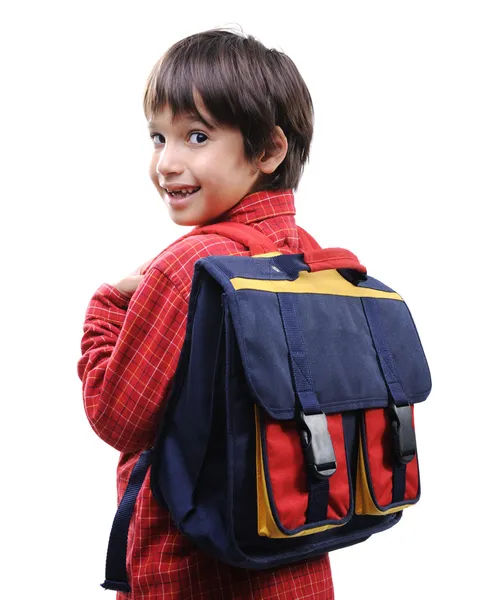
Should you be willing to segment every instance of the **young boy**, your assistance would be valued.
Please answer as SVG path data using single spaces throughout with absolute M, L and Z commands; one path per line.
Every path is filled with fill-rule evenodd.
M 309 153 L 313 130 L 313 109 L 310 94 L 293 62 L 284 53 L 268 49 L 252 37 L 222 30 L 212 30 L 188 37 L 175 44 L 155 65 L 149 77 L 143 100 L 153 146 L 149 175 L 175 223 L 192 227 L 225 220 L 247 224 L 266 235 L 284 253 L 302 252 L 295 221 L 294 195 Z M 192 236 L 172 244 L 157 257 L 115 285 L 104 284 L 96 291 L 87 310 L 78 373 L 82 380 L 85 409 L 92 428 L 105 441 L 121 452 L 117 473 L 118 499 L 122 498 L 132 470 L 141 452 L 153 446 L 162 408 L 170 389 L 184 339 L 189 296 L 194 265 L 199 258 L 214 254 L 249 255 L 247 248 L 217 234 Z M 251 571 L 228 566 L 203 553 L 179 532 L 167 511 L 157 504 L 151 492 L 149 472 L 135 506 L 128 539 L 127 568 L 132 593 L 117 593 L 118 600 L 200 599 L 295 599 L 332 600 L 333 588 L 328 555 L 269 571 Z

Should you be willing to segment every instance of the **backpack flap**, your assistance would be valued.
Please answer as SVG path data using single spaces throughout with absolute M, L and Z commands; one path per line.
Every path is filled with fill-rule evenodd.
M 383 515 L 402 510 L 419 499 L 419 477 L 412 411 L 413 405 L 426 399 L 431 389 L 430 373 L 416 329 L 407 306 L 399 295 L 375 279 L 349 269 L 311 270 L 300 255 L 282 255 L 263 258 L 241 257 L 209 257 L 199 261 L 197 268 L 206 270 L 222 286 L 244 373 L 252 397 L 256 435 L 256 468 L 259 535 L 274 538 L 299 537 L 346 525 L 355 515 Z

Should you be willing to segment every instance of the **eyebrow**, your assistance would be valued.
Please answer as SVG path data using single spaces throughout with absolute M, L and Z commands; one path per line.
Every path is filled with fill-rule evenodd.
M 183 117 L 184 116 L 189 119 L 190 123 L 196 123 L 194 122 L 200 123 L 205 127 L 210 130 L 214 130 L 215 126 L 207 121 L 207 120 L 200 115 L 196 114 L 192 112 L 190 113 L 184 113 Z M 152 130 L 153 129 L 157 128 L 157 124 L 153 120 L 148 123 L 148 129 Z

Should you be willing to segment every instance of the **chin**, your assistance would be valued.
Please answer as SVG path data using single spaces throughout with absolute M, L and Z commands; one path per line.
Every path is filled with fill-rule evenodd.
M 175 218 L 171 218 L 172 221 L 177 225 L 187 227 L 194 227 L 198 225 L 198 223 L 194 221 L 187 219 Z
M 191 216 L 183 215 L 177 213 L 173 214 L 170 212 L 169 216 L 174 223 L 180 226 L 191 227 L 196 226 L 200 224 L 199 220 Z

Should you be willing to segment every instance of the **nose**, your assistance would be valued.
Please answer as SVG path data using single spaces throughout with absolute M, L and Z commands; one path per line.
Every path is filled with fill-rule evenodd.
M 175 149 L 171 143 L 166 143 L 159 156 L 156 166 L 157 175 L 166 178 L 175 174 L 179 174 L 183 172 L 183 168 L 180 153 Z

